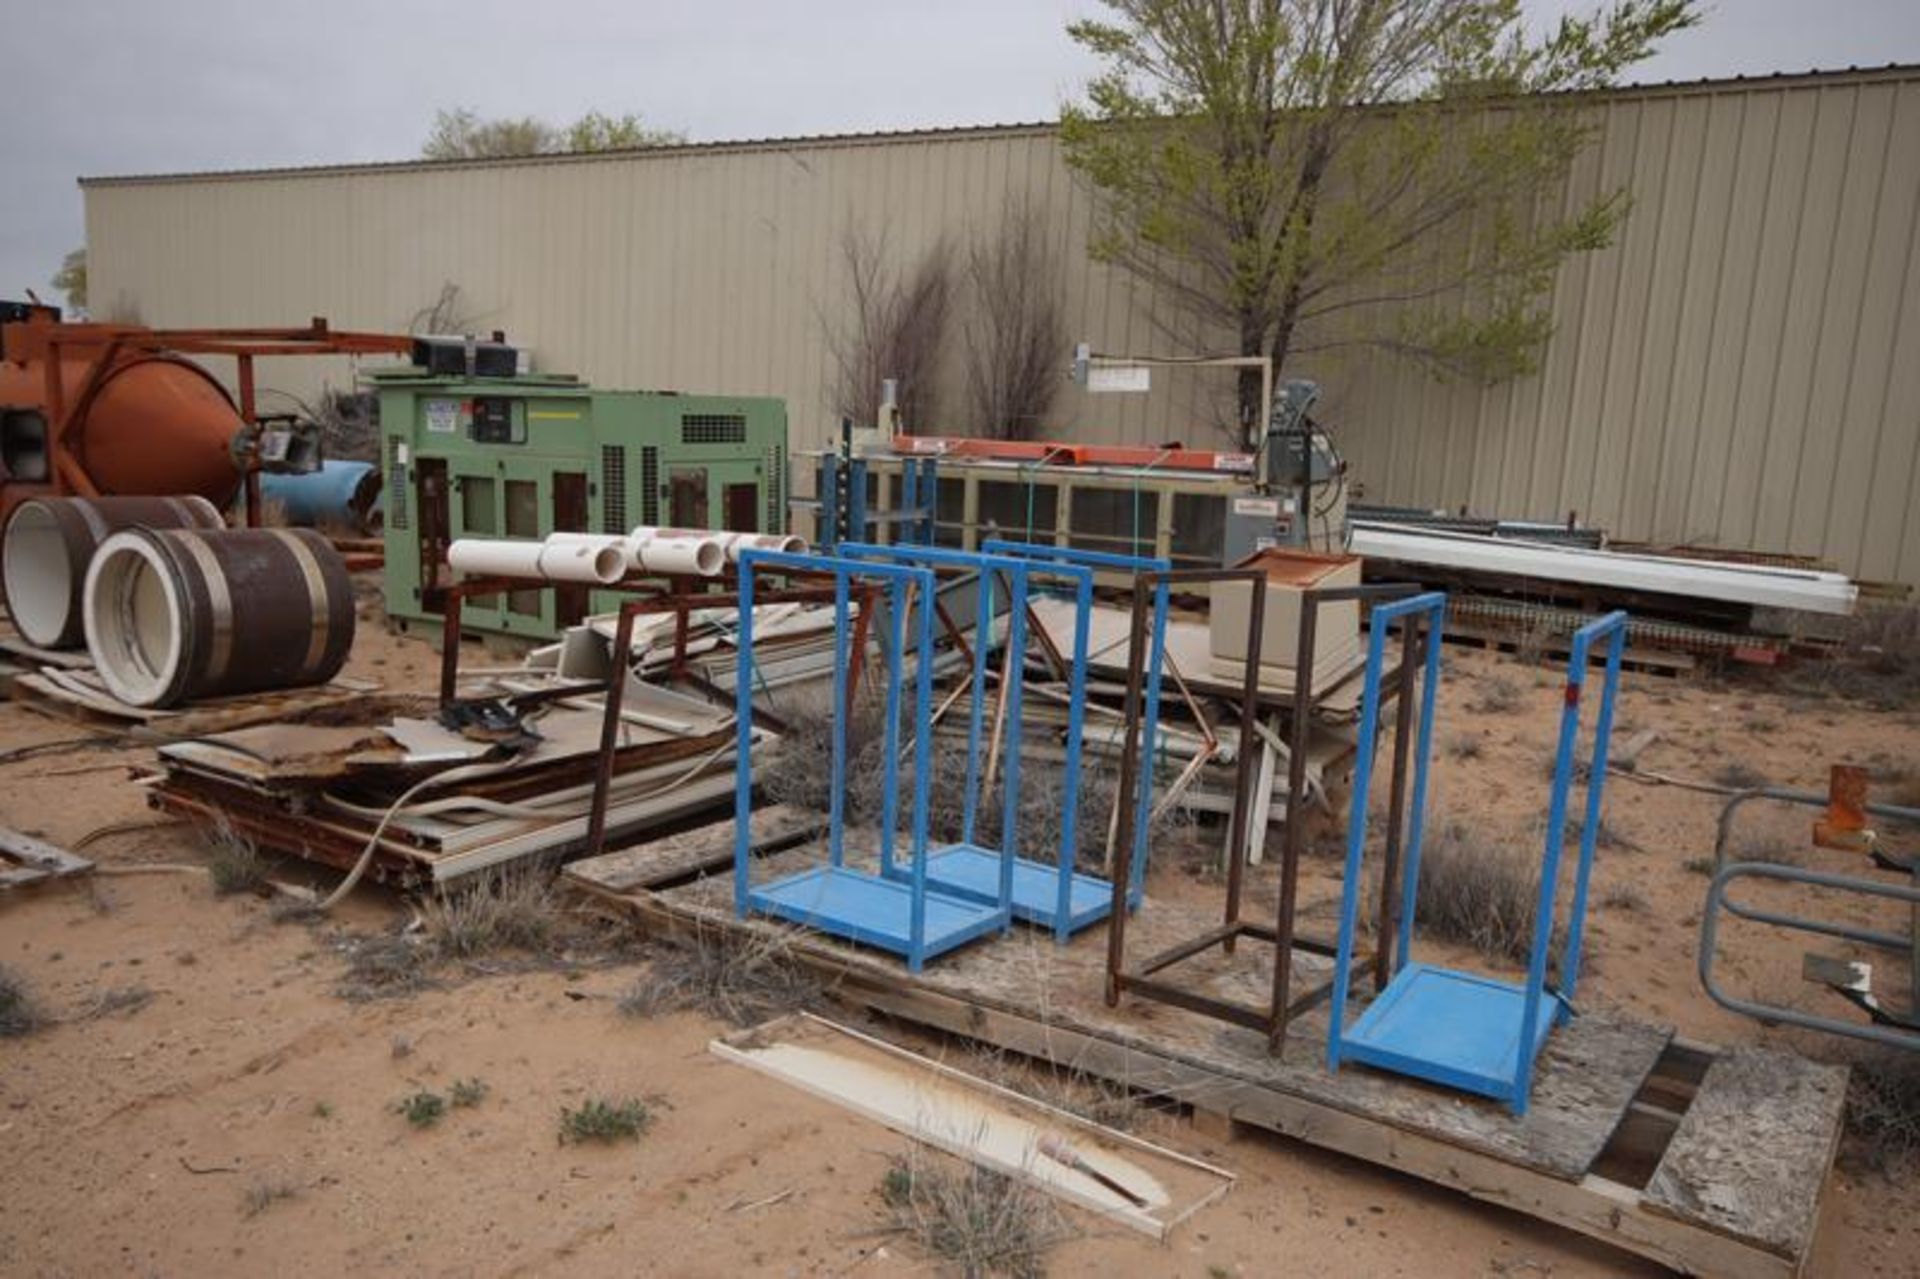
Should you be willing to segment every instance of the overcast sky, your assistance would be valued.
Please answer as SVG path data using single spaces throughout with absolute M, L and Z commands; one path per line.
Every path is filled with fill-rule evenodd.
M 53 301 L 47 282 L 65 253 L 84 239 L 78 176 L 403 159 L 416 153 L 438 106 L 468 105 L 487 115 L 532 115 L 563 122 L 589 109 L 635 113 L 703 140 L 1051 119 L 1090 68 L 1061 30 L 1067 19 L 1097 10 L 1093 0 L 716 0 L 695 4 L 634 0 L 0 0 L 8 102 L 0 129 L 0 297 L 18 297 L 31 286 Z M 1920 61 L 1920 0 L 1714 0 L 1706 26 L 1677 38 L 1633 78 L 1660 80 Z M 1537 19 L 1591 7 L 1594 0 L 1525 0 Z

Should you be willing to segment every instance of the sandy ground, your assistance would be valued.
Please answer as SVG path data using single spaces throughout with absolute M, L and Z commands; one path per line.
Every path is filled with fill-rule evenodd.
M 618 1014 L 613 999 L 646 973 L 646 954 L 497 965 L 406 998 L 354 1003 L 339 996 L 342 939 L 392 927 L 406 912 L 388 892 L 366 887 L 326 925 L 276 923 L 258 897 L 216 897 L 203 875 L 122 874 L 0 898 L 0 963 L 26 979 L 58 1024 L 0 1047 L 0 1273 L 23 1276 L 293 1274 L 926 1274 L 938 1269 L 886 1226 L 878 1186 L 899 1137 L 711 1057 L 705 1046 L 724 1026 L 689 1013 L 638 1021 Z M 1052 1274 L 1618 1275 L 1659 1271 L 1582 1238 L 1373 1167 L 1263 1136 L 1221 1144 L 1172 1118 L 1153 1116 L 1145 1135 L 1231 1167 L 1238 1186 L 1158 1246 L 1072 1211 L 1073 1236 L 1047 1255 Z M 1698 1040 L 1759 1041 L 1768 1033 L 1709 1004 L 1692 971 L 1704 877 L 1685 863 L 1709 853 L 1718 800 L 1678 788 L 1614 782 L 1606 822 L 1622 843 L 1601 849 L 1583 1000 L 1674 1024 Z M 1781 783 L 1821 788 L 1829 761 L 1920 765 L 1920 728 L 1912 715 L 1801 701 L 1749 679 L 1731 685 L 1629 676 L 1621 727 L 1663 730 L 1643 767 L 1704 779 L 1738 761 Z M 1536 849 L 1557 696 L 1554 678 L 1492 654 L 1449 652 L 1435 810 L 1491 839 Z M 124 769 L 141 751 L 56 754 L 0 765 L 0 823 L 62 842 L 146 812 Z M 1814 1258 L 1816 1274 L 1920 1274 L 1920 1229 L 1911 1223 L 1912 1194 L 1846 1158 L 1833 1179 Z M 557 1115 L 590 1096 L 645 1098 L 656 1118 L 641 1141 L 605 1147 L 560 1144 Z M 1800 947 L 1735 938 L 1729 976 L 1757 990 L 1818 1002 L 1798 981 Z M 428 688 L 433 655 L 366 626 L 351 670 L 398 687 Z M 202 859 L 197 841 L 176 827 L 109 837 L 88 849 L 108 868 Z M 488 1095 L 429 1129 L 413 1130 L 393 1107 L 406 1093 L 480 1078 Z M 1839 869 L 1844 855 L 1809 852 L 1806 810 L 1755 811 L 1743 839 Z M 76 736 L 73 728 L 0 703 L 0 750 Z M 1475 709 L 1492 680 L 1512 681 L 1524 705 L 1509 713 Z M 1205 879 L 1166 865 L 1157 887 L 1183 896 L 1211 890 Z M 102 998 L 134 987 L 151 993 L 145 1005 L 98 1013 Z M 1331 896 L 1334 860 L 1313 860 L 1309 898 Z

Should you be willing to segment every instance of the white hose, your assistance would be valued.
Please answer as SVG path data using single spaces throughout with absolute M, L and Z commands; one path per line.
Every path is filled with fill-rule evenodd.
M 422 780 L 402 793 L 382 815 L 355 864 L 344 881 L 326 898 L 315 905 L 314 913 L 325 913 L 352 891 L 370 864 L 384 831 L 415 794 L 436 783 L 459 779 L 480 769 L 490 773 L 498 770 L 493 763 L 461 766 Z M 737 743 L 729 740 L 696 762 L 688 769 L 648 791 L 624 798 L 635 801 L 651 798 L 681 785 L 699 774 Z M 510 809 L 522 807 L 476 797 L 449 796 L 429 803 L 437 811 L 449 811 L 443 806 L 458 800 L 467 800 L 473 807 Z M 550 818 L 558 815 L 548 810 L 530 814 L 533 819 Z M 335 799 L 333 802 L 351 810 L 359 808 Z

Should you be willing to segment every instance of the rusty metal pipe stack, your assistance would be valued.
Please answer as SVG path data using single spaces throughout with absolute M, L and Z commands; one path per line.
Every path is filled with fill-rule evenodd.
M 356 622 L 351 580 L 341 557 L 324 538 L 310 530 L 252 529 L 221 530 L 131 528 L 115 534 L 101 544 L 86 577 L 84 615 L 88 646 L 99 675 L 114 696 L 135 706 L 168 707 L 193 699 L 323 683 L 338 673 L 351 648 Z
M 176 497 L 129 496 L 90 498 L 35 497 L 17 505 L 8 519 L 0 543 L 0 584 L 9 614 L 23 639 L 47 650 L 84 646 L 82 594 L 88 569 L 97 548 L 113 534 L 129 527 L 222 529 L 220 512 L 205 497 L 189 495 Z

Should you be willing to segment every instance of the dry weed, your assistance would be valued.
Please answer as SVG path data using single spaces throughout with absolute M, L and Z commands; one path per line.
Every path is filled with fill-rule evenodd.
M 1038 1190 L 992 1170 L 929 1154 L 917 1147 L 893 1159 L 881 1183 L 881 1195 L 895 1227 L 910 1235 L 931 1255 L 970 1277 L 1000 1275 L 1021 1279 L 1035 1279 L 1044 1273 L 1043 1260 L 1046 1250 L 1071 1233 L 1068 1224 L 1048 1198 Z
M 789 937 L 777 930 L 757 929 L 744 937 L 700 931 L 689 941 L 665 947 L 617 1003 L 621 1014 L 641 1018 L 681 1011 L 697 1011 L 744 1027 L 773 1017 L 820 1006 L 827 998 L 829 988 L 821 976 L 796 958 Z
M 4 966 L 0 966 L 0 1038 L 23 1037 L 41 1028 L 46 1022 L 46 1018 L 23 978 Z

